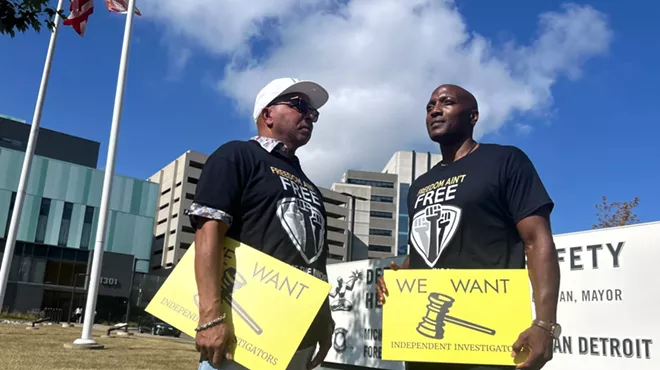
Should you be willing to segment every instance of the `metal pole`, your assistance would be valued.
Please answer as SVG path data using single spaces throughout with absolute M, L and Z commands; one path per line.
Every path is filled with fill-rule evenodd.
M 130 46 L 132 28 L 135 9 L 135 0 L 128 0 L 125 28 L 118 77 L 109 145 L 104 178 L 104 182 L 99 215 L 90 279 L 84 316 L 84 323 L 81 338 L 76 339 L 72 344 L 79 345 L 97 345 L 96 341 L 92 339 L 92 330 L 97 299 L 106 232 L 107 232 L 107 223 L 114 171 L 116 153 L 123 103 L 123 99 Z
M 350 231 L 349 235 L 350 239 L 347 247 L 347 256 L 346 261 L 349 262 L 353 260 L 352 256 L 353 250 L 354 237 L 355 217 L 356 200 L 355 196 L 351 196 L 351 216 Z
M 131 301 L 133 288 L 135 274 L 137 262 L 138 262 L 138 259 L 134 257 L 134 260 L 132 273 L 130 281 L 129 290 L 129 294 L 127 302 L 126 315 L 125 321 L 126 323 L 125 331 L 127 332 L 128 330 L 128 326 L 130 314 Z
M 21 173 L 12 214 L 11 220 L 5 245 L 4 253 L 0 270 L 0 311 L 3 306 L 11 263 L 15 246 L 27 186 L 39 130 L 44 101 L 48 85 L 53 56 L 59 31 L 61 18 L 59 14 L 55 14 L 54 19 L 54 28 L 51 35 L 39 90 L 33 117 Z M 57 7 L 58 13 L 63 9 L 63 0 L 59 0 Z

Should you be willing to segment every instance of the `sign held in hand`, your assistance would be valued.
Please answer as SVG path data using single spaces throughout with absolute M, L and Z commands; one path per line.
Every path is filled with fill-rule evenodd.
M 328 294 L 330 287 L 328 283 L 246 245 L 227 238 L 223 244 L 225 249 L 223 275 L 218 277 L 222 283 L 222 300 L 227 319 L 234 330 L 237 340 L 233 355 L 234 360 L 247 368 L 281 370 L 285 369 Z M 197 293 L 194 269 L 194 243 L 184 255 L 147 307 L 146 311 L 195 338 L 195 329 L 199 323 Z M 267 305 L 263 302 L 274 302 Z
M 532 318 L 531 307 L 531 294 L 527 270 L 385 270 L 384 278 L 390 292 L 387 301 L 383 306 L 383 359 L 400 361 L 497 365 L 513 365 L 522 360 L 511 358 L 512 346 L 520 333 L 530 326 Z

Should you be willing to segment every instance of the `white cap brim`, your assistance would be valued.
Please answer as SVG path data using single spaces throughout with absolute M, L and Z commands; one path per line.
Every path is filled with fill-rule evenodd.
M 310 105 L 317 110 L 323 106 L 328 101 L 329 97 L 327 90 L 318 84 L 312 81 L 300 81 L 295 83 L 288 88 L 281 92 L 276 98 L 283 95 L 293 93 L 301 93 L 306 95 L 309 99 Z
M 253 116 L 254 120 L 257 120 L 263 109 L 279 97 L 287 94 L 298 93 L 306 95 L 308 97 L 310 105 L 317 110 L 327 103 L 329 98 L 329 94 L 327 90 L 316 82 L 307 80 L 299 81 L 293 78 L 280 78 L 270 82 L 267 86 L 262 89 L 256 98 Z

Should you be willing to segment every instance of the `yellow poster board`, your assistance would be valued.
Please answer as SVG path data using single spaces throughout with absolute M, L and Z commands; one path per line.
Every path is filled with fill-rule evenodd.
M 229 323 L 234 329 L 237 340 L 234 352 L 234 360 L 250 369 L 285 370 L 331 288 L 330 284 L 246 245 L 227 237 L 225 243 L 224 276 L 220 277 L 223 287 L 223 308 Z M 193 337 L 197 334 L 194 330 L 199 324 L 197 290 L 194 270 L 194 259 L 195 247 L 193 243 L 146 308 L 147 312 Z
M 384 360 L 423 362 L 495 365 L 514 365 L 523 361 L 523 356 L 511 357 L 512 345 L 521 333 L 531 325 L 532 318 L 531 305 L 531 292 L 527 270 L 385 270 L 384 279 L 389 293 L 383 306 L 383 317 L 382 356 Z

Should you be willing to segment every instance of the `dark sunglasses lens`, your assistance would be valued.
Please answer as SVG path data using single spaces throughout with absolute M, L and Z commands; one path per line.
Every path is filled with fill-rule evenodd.
M 302 99 L 298 99 L 297 101 L 297 105 L 299 109 L 299 111 L 303 114 L 308 114 L 310 110 L 310 106 L 307 101 L 306 101 Z

